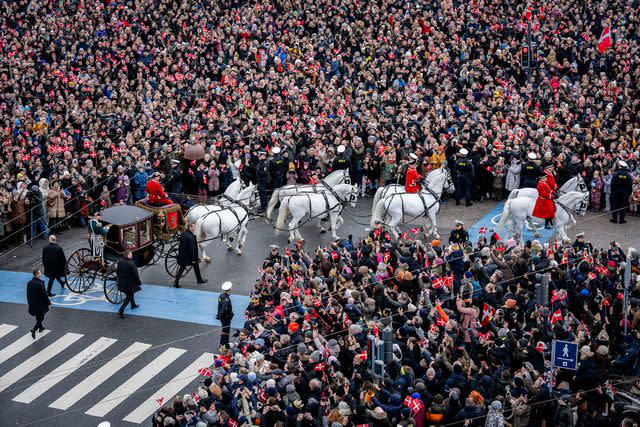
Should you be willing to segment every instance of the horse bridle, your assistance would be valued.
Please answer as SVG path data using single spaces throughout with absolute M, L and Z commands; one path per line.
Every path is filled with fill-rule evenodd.
M 585 194 L 584 193 L 577 208 L 570 208 L 563 204 L 557 200 L 554 202 L 557 204 L 570 214 L 574 214 L 580 216 L 581 216 L 586 212 L 588 205 L 588 193 Z

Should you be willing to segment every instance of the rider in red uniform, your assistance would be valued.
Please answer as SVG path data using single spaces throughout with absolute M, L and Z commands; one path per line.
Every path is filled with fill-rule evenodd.
M 406 174 L 405 189 L 407 193 L 415 193 L 419 192 L 421 188 L 420 181 L 421 177 L 419 173 L 416 168 L 417 156 L 411 152 L 409 166 Z
M 149 203 L 156 205 L 166 205 L 174 203 L 171 199 L 169 199 L 159 181 L 161 175 L 156 171 L 146 185 L 146 189 L 148 196 Z
M 549 170 L 545 169 L 544 173 L 545 175 L 539 179 L 537 186 L 538 196 L 532 215 L 535 217 L 545 219 L 545 229 L 549 229 L 552 228 L 553 219 L 555 218 L 555 208 L 554 201 L 555 193 L 557 189 L 557 185 L 553 176 Z

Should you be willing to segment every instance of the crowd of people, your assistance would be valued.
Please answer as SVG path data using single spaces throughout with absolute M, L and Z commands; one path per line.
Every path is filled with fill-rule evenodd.
M 2 245 L 23 243 L 28 236 L 45 238 L 50 229 L 61 231 L 74 224 L 84 225 L 92 211 L 117 203 L 131 203 L 145 196 L 146 181 L 157 171 L 168 192 L 215 196 L 238 176 L 265 189 L 288 183 L 316 182 L 332 168 L 349 168 L 353 180 L 366 194 L 380 185 L 401 181 L 411 154 L 417 155 L 421 175 L 446 163 L 452 167 L 462 146 L 468 151 L 473 167 L 459 172 L 473 185 L 472 198 L 501 198 L 506 191 L 526 184 L 527 155 L 534 152 L 542 166 L 553 164 L 559 172 L 558 183 L 581 173 L 592 191 L 591 206 L 594 210 L 609 209 L 612 179 L 621 159 L 627 163 L 633 179 L 632 213 L 640 199 L 637 140 L 638 126 L 638 15 L 637 1 L 617 0 L 598 5 L 578 1 L 534 3 L 525 14 L 525 5 L 500 2 L 400 2 L 204 1 L 181 2 L 165 0 L 116 1 L 74 0 L 59 2 L 21 0 L 2 3 L 0 87 L 1 182 L 0 195 Z M 522 68 L 522 54 L 528 23 L 535 46 L 534 68 Z M 597 48 L 600 33 L 610 27 L 613 45 L 601 53 Z M 189 152 L 205 153 L 196 162 L 182 161 Z
M 616 389 L 627 390 L 640 398 L 640 258 L 638 252 L 625 253 L 614 241 L 608 249 L 593 248 L 582 233 L 571 243 L 529 241 L 522 247 L 512 239 L 505 241 L 494 235 L 471 244 L 461 222 L 456 225 L 447 244 L 441 241 L 421 242 L 419 232 L 394 242 L 383 228 L 376 228 L 362 241 L 345 240 L 309 250 L 303 247 L 279 248 L 273 245 L 258 275 L 251 301 L 245 313 L 245 323 L 228 344 L 223 344 L 208 377 L 192 395 L 180 396 L 161 407 L 154 416 L 155 426 L 314 426 L 318 427 L 471 425 L 476 426 L 634 426 L 622 413 L 624 405 L 615 399 Z M 550 369 L 552 339 L 576 342 L 579 347 L 577 370 Z M 374 348 L 386 339 L 391 343 L 384 361 L 384 373 L 373 369 Z M 622 278 L 626 264 L 630 263 L 633 281 L 628 290 L 628 310 L 623 307 Z M 542 299 L 537 296 L 536 285 L 549 283 Z

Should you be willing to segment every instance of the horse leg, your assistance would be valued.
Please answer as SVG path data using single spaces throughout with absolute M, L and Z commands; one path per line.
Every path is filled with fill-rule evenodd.
M 440 239 L 440 236 L 438 232 L 436 214 L 439 208 L 439 205 L 437 209 L 432 209 L 428 211 L 428 217 L 427 215 L 428 221 L 426 222 L 430 223 L 430 228 L 429 226 L 430 233 L 432 233 L 436 239 Z
M 338 214 L 336 224 L 336 232 L 344 223 L 344 221 L 340 214 L 339 216 Z
M 529 221 L 530 226 L 532 227 L 532 231 L 534 232 L 534 237 L 539 238 L 540 238 L 540 234 L 537 227 L 534 219 L 530 217 L 527 217 L 526 220 Z
M 298 227 L 300 219 L 296 215 L 292 213 L 292 220 L 290 221 L 288 226 L 290 231 L 290 235 L 287 243 L 291 243 L 295 241 L 297 235 L 298 236 L 299 236 L 299 232 Z
M 390 214 L 391 217 L 389 222 L 388 225 L 389 230 L 393 235 L 396 240 L 399 238 L 399 231 L 397 227 L 402 218 L 402 216 L 397 217 L 392 214 Z
M 318 228 L 321 234 L 322 234 L 326 233 L 326 229 L 322 226 L 322 222 L 323 220 L 320 216 L 318 219 Z

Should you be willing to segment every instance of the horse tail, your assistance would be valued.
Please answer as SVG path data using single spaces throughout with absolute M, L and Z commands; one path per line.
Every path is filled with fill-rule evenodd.
M 383 216 L 384 206 L 386 198 L 385 199 L 379 200 L 377 204 L 375 206 L 373 214 L 372 212 L 370 227 L 374 229 L 376 221 L 381 221 L 384 219 Z
M 508 221 L 510 216 L 511 202 L 511 200 L 507 200 L 505 203 L 501 217 L 499 222 L 496 228 L 496 233 L 500 236 L 502 236 L 504 229 L 504 228 Z
M 289 197 L 285 197 L 281 202 L 276 223 L 276 234 L 279 234 L 279 231 L 284 231 L 286 226 L 285 222 L 288 216 L 289 212 Z
M 279 198 L 279 188 L 274 190 L 270 199 L 268 203 L 268 206 L 266 212 L 266 219 L 271 220 L 272 213 L 276 206 L 278 202 Z
M 384 186 L 380 186 L 382 187 L 378 187 L 374 196 L 371 213 L 373 215 L 376 208 L 378 202 L 381 198 L 385 188 Z

